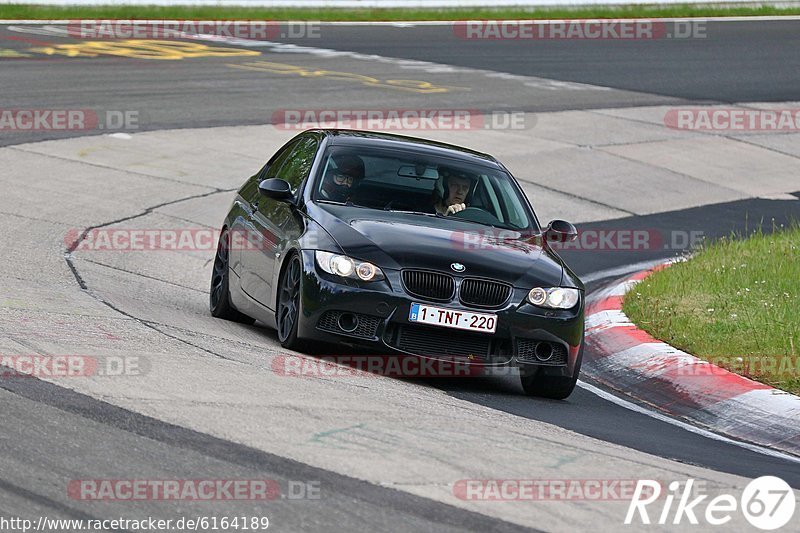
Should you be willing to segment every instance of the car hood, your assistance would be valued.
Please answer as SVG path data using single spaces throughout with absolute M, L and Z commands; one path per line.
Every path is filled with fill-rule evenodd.
M 458 262 L 466 268 L 460 275 L 498 279 L 518 287 L 559 286 L 565 270 L 561 260 L 547 248 L 543 247 L 541 237 L 522 234 L 514 231 L 496 229 L 454 219 L 329 204 L 315 204 L 312 216 L 334 239 L 348 256 L 371 262 L 386 269 L 427 269 L 455 273 L 451 266 Z

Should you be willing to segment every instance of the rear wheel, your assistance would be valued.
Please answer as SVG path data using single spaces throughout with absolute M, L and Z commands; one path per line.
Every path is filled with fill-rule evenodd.
M 583 341 L 577 358 L 573 377 L 557 376 L 546 375 L 538 372 L 534 369 L 527 369 L 524 367 L 520 367 L 520 378 L 522 387 L 526 395 L 559 400 L 566 399 L 573 391 L 576 386 L 582 361 L 583 351 Z
M 221 232 L 214 261 L 210 290 L 209 301 L 210 312 L 214 317 L 238 322 L 246 324 L 254 324 L 254 319 L 236 310 L 231 303 L 229 287 L 229 264 L 230 234 L 227 227 Z
M 276 320 L 278 338 L 284 348 L 295 350 L 302 350 L 302 342 L 297 337 L 300 305 L 300 294 L 302 271 L 302 265 L 298 255 L 293 255 L 286 266 L 279 282 L 279 292 L 277 305 Z

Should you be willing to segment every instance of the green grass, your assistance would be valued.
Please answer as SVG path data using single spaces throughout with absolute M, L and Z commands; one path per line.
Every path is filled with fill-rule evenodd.
M 536 8 L 519 8 L 385 9 L 279 8 L 205 6 L 100 5 L 94 6 L 55 6 L 20 4 L 2 4 L 0 8 L 0 18 L 5 19 L 236 19 L 338 21 L 373 21 L 495 19 L 625 18 L 733 16 L 774 15 L 800 15 L 800 7 L 790 7 L 780 8 L 771 6 L 751 7 L 722 7 L 695 5 L 630 5 L 618 7 Z
M 693 355 L 770 385 L 796 394 L 800 393 L 800 274 L 800 227 L 796 226 L 769 235 L 758 230 L 746 239 L 731 238 L 723 239 L 701 250 L 688 261 L 675 264 L 651 275 L 627 294 L 624 300 L 623 310 L 633 322 L 653 336 Z

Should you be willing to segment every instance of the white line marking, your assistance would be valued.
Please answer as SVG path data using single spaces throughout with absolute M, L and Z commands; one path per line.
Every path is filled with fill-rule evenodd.
M 746 449 L 754 452 L 800 464 L 800 458 L 756 445 L 735 440 L 698 427 L 645 408 L 639 405 L 622 399 L 593 385 L 578 380 L 578 386 L 587 391 L 599 397 L 626 409 L 642 414 L 707 438 L 719 441 Z
M 625 275 L 636 271 L 645 270 L 657 265 L 666 261 L 666 259 L 658 259 L 639 262 L 634 264 L 597 271 L 585 276 L 578 276 L 584 284 L 611 277 L 621 277 Z

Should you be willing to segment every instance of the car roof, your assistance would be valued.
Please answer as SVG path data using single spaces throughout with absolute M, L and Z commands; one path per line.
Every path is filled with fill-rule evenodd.
M 503 169 L 498 161 L 491 155 L 451 144 L 408 136 L 371 131 L 334 129 L 315 130 L 327 136 L 331 145 L 367 146 L 379 148 L 400 149 L 405 149 L 423 153 L 455 159 L 468 163 L 475 163 L 489 166 L 499 169 Z

